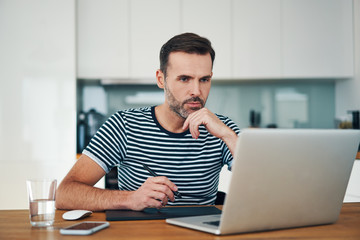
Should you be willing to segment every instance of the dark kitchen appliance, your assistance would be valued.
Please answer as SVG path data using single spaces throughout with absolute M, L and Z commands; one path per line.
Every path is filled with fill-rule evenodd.
M 354 110 L 356 111 L 349 111 L 347 112 L 352 114 L 352 128 L 355 129 L 360 129 L 360 125 L 359 120 L 360 111 L 358 110 Z
M 354 110 L 356 111 L 349 111 L 347 112 L 352 114 L 352 128 L 355 129 L 360 129 L 360 121 L 359 119 L 360 115 L 360 111 L 358 110 Z M 360 143 L 359 146 L 358 150 L 360 153 Z
M 87 146 L 91 139 L 96 133 L 97 131 L 105 121 L 105 115 L 102 114 L 98 112 L 94 109 L 91 109 L 87 112 L 80 111 L 78 118 L 77 133 L 77 153 L 81 153 L 86 146 Z
M 256 128 L 260 127 L 261 119 L 261 113 L 259 112 L 257 112 L 253 110 L 251 110 L 250 113 L 250 117 L 249 119 L 250 123 L 250 127 L 255 128 Z

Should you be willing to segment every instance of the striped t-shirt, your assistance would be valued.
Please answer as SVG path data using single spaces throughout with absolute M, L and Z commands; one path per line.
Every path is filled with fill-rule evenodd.
M 233 158 L 225 143 L 208 132 L 204 126 L 199 127 L 200 134 L 197 140 L 193 138 L 188 130 L 183 133 L 172 133 L 163 128 L 158 122 L 155 116 L 155 107 L 145 107 L 147 108 L 131 109 L 117 112 L 108 119 L 98 131 L 89 144 L 83 152 L 108 172 L 114 167 L 118 167 L 118 185 L 120 190 L 132 191 L 137 189 L 152 175 L 142 167 L 143 162 L 159 176 L 165 176 L 177 185 L 181 198 L 175 197 L 175 202 L 169 201 L 168 205 L 203 205 L 214 204 L 216 197 L 218 186 L 220 169 L 226 164 L 230 167 Z M 233 121 L 226 117 L 217 114 L 219 119 L 232 129 L 238 134 L 240 131 Z

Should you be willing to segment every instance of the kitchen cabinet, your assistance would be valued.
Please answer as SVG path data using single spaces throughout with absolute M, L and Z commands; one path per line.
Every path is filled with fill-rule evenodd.
M 235 0 L 233 8 L 234 25 L 233 60 L 234 78 L 270 78 L 274 79 L 281 78 L 344 78 L 353 76 L 353 63 L 352 0 Z
M 262 79 L 347 78 L 353 76 L 353 35 L 352 0 L 219 0 L 152 0 L 78 0 L 78 52 L 78 78 L 87 78 L 94 79 L 103 78 L 140 79 L 149 83 L 155 83 L 155 72 L 159 67 L 159 52 L 162 45 L 173 36 L 182 32 L 195 32 L 210 39 L 216 51 L 214 67 L 214 79 Z
M 310 77 L 319 78 L 344 78 L 353 76 L 353 23 L 352 0 L 282 0 L 282 53 L 283 77 L 294 78 L 306 78 Z
M 130 75 L 132 78 L 149 79 L 149 82 L 156 82 L 155 78 L 156 74 L 156 70 L 160 68 L 159 57 L 159 53 L 162 45 L 173 36 L 180 33 L 180 0 L 154 0 L 150 1 L 146 0 L 130 0 L 130 37 L 131 41 L 129 46 L 130 50 Z
M 128 0 L 77 0 L 77 74 L 78 78 L 88 78 L 92 79 L 105 78 L 128 78 L 130 75 L 130 34 L 129 15 L 130 5 Z
M 281 78 L 281 17 L 280 0 L 237 0 L 233 2 L 233 49 L 233 62 L 232 62 L 234 73 L 233 78 L 262 78 Z
M 191 0 L 183 0 L 182 3 L 181 22 L 182 28 L 182 32 L 194 32 L 209 39 L 212 43 L 213 48 L 215 49 L 216 55 L 213 70 L 214 74 L 213 79 L 230 79 L 232 76 L 232 67 L 231 63 L 232 59 L 232 49 L 231 45 L 232 41 L 232 23 L 231 12 L 232 0 L 224 0 L 220 1 L 216 0 L 199 0 L 195 1 Z
M 159 67 L 159 52 L 162 45 L 171 37 L 180 32 L 180 0 L 155 0 L 151 1 L 143 0 L 78 0 L 78 52 L 78 78 L 99 79 L 136 79 L 136 78 L 155 83 L 155 75 L 156 71 Z

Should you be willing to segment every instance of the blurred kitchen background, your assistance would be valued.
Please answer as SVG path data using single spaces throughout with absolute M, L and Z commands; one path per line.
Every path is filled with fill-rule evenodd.
M 360 90 L 360 0 L 28 0 L 0 0 L 0 190 L 0 209 L 27 208 L 25 179 L 42 177 L 57 178 L 59 183 L 76 160 L 76 154 L 80 152 L 100 125 L 117 110 L 161 104 L 163 100 L 163 91 L 156 86 L 155 73 L 159 65 L 158 55 L 161 46 L 171 37 L 182 32 L 194 32 L 211 40 L 216 52 L 213 81 L 207 107 L 214 112 L 228 116 L 236 122 L 240 128 L 254 127 L 269 128 L 359 128 Z M 360 169 L 358 165 L 354 170 L 345 201 L 360 201 Z M 223 174 L 220 189 L 225 191 L 229 175 Z M 96 186 L 103 187 L 109 182 L 103 178 Z
M 283 81 L 244 82 L 214 81 L 212 87 L 206 106 L 213 111 L 230 117 L 241 128 L 253 127 L 304 128 L 336 128 L 338 123 L 335 120 L 335 83 L 329 79 L 320 81 L 316 79 L 311 80 Z M 98 120 L 102 121 L 106 119 L 112 114 L 120 109 L 134 108 L 161 104 L 164 100 L 163 90 L 158 88 L 155 84 L 144 85 L 130 84 L 113 85 L 101 84 L 101 80 L 90 80 L 78 79 L 77 109 L 79 115 L 84 114 L 91 117 L 90 121 L 96 124 L 93 120 L 93 115 L 98 116 Z

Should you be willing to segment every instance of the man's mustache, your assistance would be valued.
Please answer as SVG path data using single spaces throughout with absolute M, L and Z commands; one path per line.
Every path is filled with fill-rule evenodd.
M 190 98 L 184 101 L 183 104 L 184 106 L 186 103 L 193 102 L 198 102 L 203 106 L 204 106 L 204 102 L 201 98 L 197 97 L 193 97 L 191 98 Z

